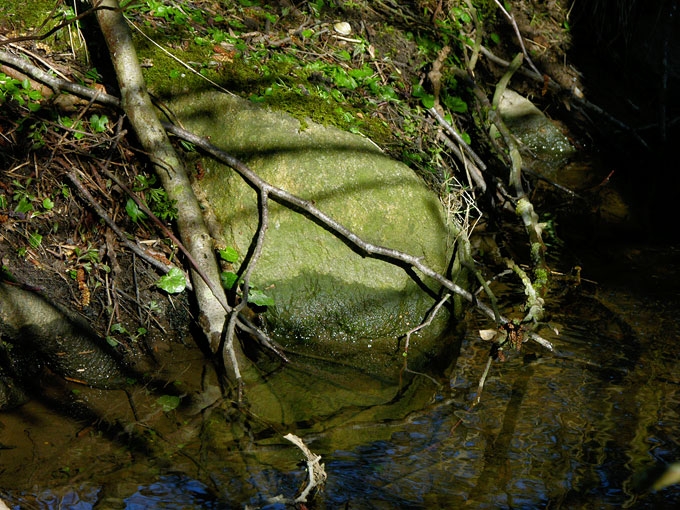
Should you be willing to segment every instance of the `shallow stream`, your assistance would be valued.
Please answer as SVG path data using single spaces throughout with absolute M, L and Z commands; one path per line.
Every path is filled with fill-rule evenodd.
M 307 420 L 264 426 L 260 417 L 213 406 L 216 397 L 205 391 L 203 405 L 164 411 L 158 395 L 183 394 L 205 367 L 199 354 L 185 356 L 178 365 L 164 368 L 178 380 L 165 387 L 103 392 L 69 385 L 70 399 L 48 393 L 14 411 L 0 414 L 0 495 L 11 508 L 258 508 L 284 508 L 268 499 L 279 494 L 292 499 L 307 478 L 300 451 L 281 436 L 294 431 L 324 463 L 328 481 L 315 500 L 318 508 L 458 508 L 466 504 L 476 508 L 649 508 L 680 505 L 680 485 L 639 496 L 634 488 L 638 475 L 659 462 L 680 461 L 680 358 L 676 344 L 680 335 L 680 248 L 611 247 L 585 263 L 583 285 L 552 302 L 551 324 L 559 333 L 542 331 L 556 346 L 555 355 L 528 344 L 518 357 L 492 366 L 479 406 L 472 407 L 489 348 L 478 338 L 474 319 L 460 347 L 460 355 L 439 380 L 440 388 L 425 377 L 415 377 L 397 399 L 393 388 L 365 377 L 355 377 L 356 386 L 291 369 L 273 374 L 282 410 L 303 390 L 318 396 L 308 399 Z M 328 398 L 345 399 L 341 411 L 329 412 Z

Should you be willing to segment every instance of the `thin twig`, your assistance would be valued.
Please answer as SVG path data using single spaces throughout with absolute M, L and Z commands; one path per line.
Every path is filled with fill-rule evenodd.
M 403 356 L 407 359 L 410 342 L 410 338 L 412 334 L 430 325 L 436 316 L 440 309 L 444 304 L 452 295 L 448 293 L 441 298 L 434 308 L 428 315 L 426 320 L 416 327 L 410 330 L 406 334 Z
M 473 406 L 478 405 L 481 400 L 482 393 L 488 373 L 490 369 L 493 360 L 493 356 L 489 356 L 483 373 L 479 381 L 477 395 L 473 404 Z
M 494 0 L 503 13 L 508 19 L 512 25 L 523 53 L 524 57 L 534 72 L 540 76 L 541 74 L 535 66 L 529 56 L 526 49 L 524 44 L 523 39 L 513 15 L 510 14 L 503 6 L 499 0 Z
M 408 352 L 410 344 L 410 338 L 412 334 L 430 325 L 445 302 L 451 297 L 451 293 L 446 293 L 439 301 L 434 308 L 428 315 L 425 321 L 416 327 L 408 331 L 406 335 L 403 354 L 404 360 L 404 365 L 402 371 L 423 376 L 431 380 L 437 387 L 442 385 L 432 377 L 424 373 L 415 371 L 408 368 Z M 401 373 L 400 375 L 400 383 L 401 381 Z
M 126 235 L 108 215 L 106 212 L 83 185 L 74 173 L 71 171 L 65 174 L 77 189 L 80 194 L 97 213 L 116 234 L 122 243 L 134 253 L 164 273 L 164 274 L 174 267 L 165 265 L 160 261 L 149 255 L 138 246 L 130 241 Z
M 471 158 L 479 168 L 480 170 L 484 171 L 488 168 L 483 161 L 472 149 L 465 141 L 462 137 L 444 118 L 437 110 L 437 109 L 433 107 L 428 110 L 436 119 L 456 141 L 458 143 L 463 147 L 465 151 Z
M 486 192 L 487 186 L 482 173 L 487 168 L 485 164 L 481 159 L 463 139 L 461 135 L 444 119 L 434 106 L 428 110 L 445 129 L 472 159 L 475 162 L 471 165 L 456 148 L 452 144 L 448 147 L 455 151 L 459 159 L 468 171 L 474 182 L 482 192 Z M 444 138 L 446 144 L 447 138 Z

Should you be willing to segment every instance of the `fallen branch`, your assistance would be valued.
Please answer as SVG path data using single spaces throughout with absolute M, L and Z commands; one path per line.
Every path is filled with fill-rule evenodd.
M 311 202 L 298 197 L 265 181 L 241 161 L 213 145 L 205 139 L 180 127 L 164 122 L 163 125 L 167 131 L 182 139 L 195 145 L 216 159 L 232 168 L 252 187 L 259 192 L 271 197 L 278 202 L 317 220 L 336 236 L 344 240 L 365 256 L 380 259 L 392 264 L 405 268 L 415 268 L 424 275 L 436 281 L 447 289 L 471 303 L 492 320 L 496 321 L 494 310 L 484 303 L 477 300 L 475 296 L 455 283 L 423 263 L 422 259 L 400 251 L 372 244 L 364 240 L 347 228 L 320 210 Z M 538 335 L 533 335 L 532 339 L 549 349 L 553 350 L 552 344 Z M 500 326 L 509 322 L 507 318 L 499 316 Z
M 421 324 L 410 330 L 406 333 L 404 348 L 402 355 L 404 358 L 404 365 L 401 371 L 423 376 L 431 380 L 437 387 L 441 386 L 439 382 L 427 374 L 415 371 L 408 367 L 408 353 L 410 345 L 410 341 L 411 335 L 429 326 L 433 321 L 437 314 L 445 303 L 451 297 L 451 293 L 446 293 L 439 301 Z M 401 385 L 401 372 L 400 374 L 400 387 Z
M 193 274 L 194 292 L 200 311 L 199 323 L 207 339 L 212 352 L 216 354 L 220 347 L 225 318 L 226 297 L 222 289 L 205 281 L 220 282 L 219 270 L 213 251 L 212 240 L 205 224 L 200 206 L 194 194 L 187 174 L 156 114 L 147 90 L 129 29 L 116 0 L 102 0 L 100 5 L 112 9 L 97 11 L 97 19 L 109 49 L 121 92 L 121 104 L 143 148 L 147 152 L 159 178 L 170 199 L 175 201 L 181 210 L 176 222 L 181 236 L 207 280 L 194 269 Z M 242 386 L 239 363 L 247 361 L 238 344 L 231 342 L 230 347 L 233 351 L 228 355 L 233 364 L 225 366 L 229 380 Z
M 268 196 L 286 205 L 291 205 L 323 223 L 335 235 L 348 241 L 359 251 L 370 257 L 382 259 L 390 263 L 404 267 L 412 267 L 418 270 L 424 275 L 436 281 L 449 290 L 475 306 L 485 315 L 501 325 L 508 323 L 508 319 L 502 316 L 496 318 L 493 309 L 479 300 L 472 294 L 424 264 L 421 259 L 398 251 L 368 243 L 318 209 L 311 203 L 267 183 L 240 161 L 211 144 L 201 137 L 169 123 L 162 123 L 163 128 L 178 137 L 192 143 L 236 171 L 256 190 L 266 190 Z M 113 96 L 82 86 L 72 87 L 72 83 L 48 75 L 26 61 L 21 61 L 21 69 L 35 78 L 48 84 L 57 90 L 66 90 L 81 97 L 90 99 L 97 94 L 97 102 L 116 106 L 120 106 L 120 101 Z M 527 336 L 547 349 L 553 351 L 553 345 L 536 333 L 527 332 Z M 16 59 L 4 52 L 0 51 L 0 60 L 11 65 L 16 64 Z M 458 76 L 463 78 L 475 88 L 476 84 L 462 71 Z M 488 99 L 484 96 L 486 106 L 490 106 Z M 243 329 L 251 334 L 255 329 Z M 165 169 L 159 174 L 166 174 Z M 215 259 L 210 251 L 211 259 Z
M 294 503 L 302 503 L 307 502 L 307 497 L 311 490 L 322 485 L 325 481 L 327 477 L 325 472 L 324 465 L 320 463 L 321 457 L 315 454 L 306 446 L 301 438 L 289 432 L 284 438 L 296 445 L 302 452 L 306 460 L 308 475 L 308 482 L 299 496 L 295 498 Z

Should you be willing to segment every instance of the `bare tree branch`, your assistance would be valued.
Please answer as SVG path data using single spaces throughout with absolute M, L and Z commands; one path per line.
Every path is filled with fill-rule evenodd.
M 147 152 L 159 178 L 169 197 L 182 207 L 177 223 L 182 239 L 209 282 L 220 282 L 219 271 L 213 250 L 212 241 L 204 221 L 201 210 L 182 162 L 177 155 L 157 116 L 148 94 L 129 28 L 115 0 L 103 0 L 99 5 L 112 9 L 97 11 L 97 18 L 107 43 L 119 84 L 122 98 L 121 103 L 140 142 Z M 226 297 L 221 287 L 209 284 L 194 270 L 193 278 L 195 293 L 201 315 L 199 322 L 208 340 L 212 352 L 216 353 L 220 347 L 225 317 Z M 247 360 L 240 350 L 240 346 L 232 342 L 229 347 L 235 351 L 228 356 L 233 364 L 225 366 L 229 379 L 240 384 L 241 380 L 238 362 Z
M 292 210 L 298 210 L 317 220 L 338 237 L 343 239 L 354 246 L 356 250 L 365 255 L 374 258 L 379 258 L 395 265 L 406 268 L 415 268 L 424 275 L 436 281 L 444 287 L 476 306 L 479 310 L 492 320 L 496 320 L 494 312 L 489 306 L 478 300 L 469 292 L 423 263 L 422 258 L 413 256 L 400 251 L 372 244 L 364 240 L 347 228 L 317 208 L 309 201 L 300 198 L 284 190 L 271 185 L 260 177 L 241 161 L 211 144 L 205 139 L 195 134 L 164 121 L 163 125 L 167 131 L 195 145 L 218 160 L 224 163 L 233 169 L 252 187 L 260 193 L 266 192 L 265 196 L 270 196 L 276 201 L 288 206 L 294 206 Z M 534 334 L 531 338 L 550 350 L 553 350 L 552 344 L 538 335 Z M 500 323 L 505 324 L 509 322 L 507 318 L 500 316 Z
M 424 264 L 421 259 L 398 251 L 368 243 L 360 238 L 348 229 L 319 210 L 311 203 L 267 183 L 240 161 L 211 144 L 201 137 L 168 123 L 162 123 L 162 127 L 173 134 L 196 145 L 206 152 L 235 170 L 258 192 L 266 191 L 265 198 L 271 198 L 286 205 L 292 205 L 324 224 L 335 235 L 346 240 L 367 256 L 384 259 L 390 263 L 404 267 L 413 267 L 478 308 L 483 314 L 496 322 L 497 319 L 492 308 L 477 299 L 474 295 Z M 50 76 L 26 61 L 0 51 L 0 61 L 16 66 L 37 79 L 46 83 L 56 90 L 67 90 L 81 97 L 92 99 L 96 94 L 98 102 L 119 107 L 120 101 L 115 97 Z M 527 332 L 526 336 L 549 350 L 553 350 L 552 344 L 536 333 Z M 243 320 L 242 328 L 246 331 L 257 335 L 258 330 Z M 461 72 L 456 74 L 473 85 L 475 91 L 475 84 L 466 73 Z M 500 324 L 508 323 L 507 318 L 499 316 Z M 260 332 L 260 338 L 265 344 L 270 340 L 262 337 Z M 487 106 L 491 106 L 488 99 L 483 96 Z M 270 349 L 278 350 L 270 344 Z M 159 173 L 164 174 L 165 169 Z

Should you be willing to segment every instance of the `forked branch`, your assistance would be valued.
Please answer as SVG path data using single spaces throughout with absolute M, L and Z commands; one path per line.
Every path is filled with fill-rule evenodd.
M 268 183 L 241 161 L 220 149 L 201 137 L 177 126 L 164 122 L 163 126 L 170 133 L 194 145 L 234 170 L 252 187 L 264 196 L 268 196 L 293 210 L 302 211 L 307 215 L 323 224 L 332 233 L 350 244 L 359 252 L 365 256 L 381 259 L 395 265 L 405 268 L 414 268 L 424 275 L 436 281 L 444 287 L 474 305 L 483 313 L 492 320 L 497 320 L 492 308 L 480 301 L 472 294 L 425 264 L 421 258 L 400 251 L 369 243 L 316 207 L 310 202 Z M 529 337 L 549 350 L 553 350 L 552 344 L 533 332 Z M 507 318 L 499 316 L 501 325 L 510 322 Z

